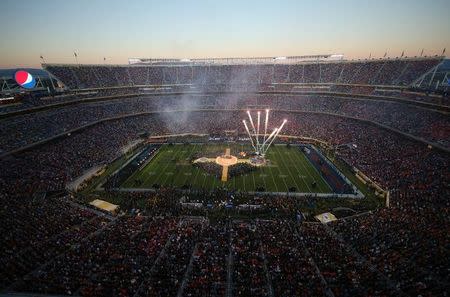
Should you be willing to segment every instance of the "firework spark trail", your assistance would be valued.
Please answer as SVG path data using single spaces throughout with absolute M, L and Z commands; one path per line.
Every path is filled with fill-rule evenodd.
M 247 111 L 248 116 L 250 120 L 251 125 L 254 132 L 256 135 L 256 130 L 253 122 L 252 117 L 250 113 L 250 111 Z
M 255 145 L 254 145 L 252 137 L 247 125 L 246 121 L 244 119 L 243 121 L 244 125 L 247 132 L 251 141 L 252 146 L 256 151 Z
M 257 127 L 256 140 L 259 153 L 261 151 L 261 147 L 259 142 L 259 138 L 260 124 L 260 118 L 261 118 L 260 116 L 261 114 L 259 110 L 257 113 Z
M 263 148 L 264 147 L 266 143 L 270 141 L 275 135 L 278 129 L 279 128 L 275 128 L 273 131 L 266 140 L 263 144 Z M 263 151 L 264 154 L 266 150 L 267 152 L 267 148 L 265 151 Z
M 264 134 L 263 139 L 262 150 L 264 150 L 264 144 L 266 141 L 267 129 L 269 117 L 269 109 L 264 110 L 266 111 L 265 122 Z
M 268 123 L 269 119 L 269 114 L 270 110 L 266 108 L 266 112 L 264 124 L 264 133 L 263 138 L 261 144 L 259 140 L 261 125 L 261 111 L 257 111 L 257 127 L 256 129 L 251 115 L 250 110 L 247 110 L 247 114 L 253 129 L 253 134 L 251 133 L 247 124 L 246 120 L 243 120 L 244 125 L 247 133 L 251 141 L 252 146 L 255 150 L 255 154 L 264 156 L 269 148 L 278 136 L 283 128 L 287 121 L 288 120 L 284 119 L 281 125 L 273 130 L 267 138 Z
M 264 154 L 271 145 L 273 142 L 277 137 L 281 131 L 283 127 L 287 121 L 286 118 L 281 125 L 277 130 L 276 133 L 269 144 L 268 145 L 266 149 L 263 153 Z

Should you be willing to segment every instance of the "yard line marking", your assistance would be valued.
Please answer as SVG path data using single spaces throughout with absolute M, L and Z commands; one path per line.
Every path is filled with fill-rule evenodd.
M 264 186 L 264 189 L 266 192 L 267 190 L 268 192 L 266 183 L 265 178 L 269 175 L 265 174 L 259 174 L 259 177 L 262 178 Z M 263 168 L 260 169 L 263 170 Z
M 274 167 L 268 167 L 268 168 L 270 171 L 270 175 L 272 179 L 277 192 L 279 192 L 279 189 L 277 183 L 274 178 L 273 170 L 271 169 Z
M 303 163 L 300 159 L 299 161 L 301 162 L 296 162 L 290 154 L 289 157 L 291 161 L 292 159 L 295 168 L 297 172 L 299 172 L 303 171 L 307 173 L 307 172 L 303 170 Z M 312 193 L 311 189 L 308 184 L 303 177 L 303 179 L 300 180 L 305 184 L 307 189 L 308 189 L 308 192 Z M 296 155 L 298 154 L 293 154 Z M 297 166 L 298 165 L 300 166 Z M 300 167 L 302 168 L 299 168 Z
M 187 176 L 192 176 L 192 173 L 193 167 L 191 167 L 190 171 L 185 173 L 184 179 L 183 180 L 182 185 L 185 185 L 187 181 L 190 178 Z M 197 147 L 195 146 L 197 145 L 191 145 L 191 147 L 189 149 L 189 155 L 187 159 L 189 159 L 190 156 L 192 156 L 193 152 L 194 154 Z M 190 173 L 188 174 L 186 174 L 186 173 Z
M 150 171 L 151 165 L 153 162 L 160 158 L 160 157 L 163 153 L 163 146 L 161 146 L 150 161 L 149 162 L 142 170 L 138 176 L 141 177 L 141 176 L 145 176 L 146 173 L 152 172 L 154 171 Z M 141 185 L 141 186 L 146 187 L 147 183 L 147 182 L 152 176 L 156 174 L 157 173 L 150 175 L 147 176 L 144 180 Z
M 285 180 L 286 179 L 282 177 L 283 175 L 279 166 L 277 168 L 279 173 L 281 174 L 277 175 L 282 178 L 283 182 L 285 185 L 285 191 L 287 192 L 289 191 L 289 187 L 286 182 Z M 278 162 L 278 159 L 281 159 L 281 164 L 282 162 L 284 166 L 283 158 L 282 154 L 279 152 L 278 147 L 275 146 L 273 147 L 274 153 L 275 151 L 278 156 L 277 159 Z
M 309 177 L 313 180 L 315 179 L 313 177 L 308 170 L 306 165 L 305 165 L 303 160 L 297 155 L 299 154 L 294 154 L 297 158 L 299 164 L 301 168 L 301 170 L 307 174 L 309 175 L 305 176 L 306 178 Z M 308 184 L 307 181 L 306 182 L 304 177 L 303 179 L 301 179 L 306 186 L 308 190 L 310 193 L 314 193 Z M 296 163 L 294 158 L 294 164 Z M 298 149 L 298 147 L 294 148 L 297 149 Z M 301 150 L 300 153 L 302 153 Z M 292 157 L 291 158 L 292 160 Z
M 289 188 L 284 178 L 282 178 L 284 184 L 286 189 L 285 189 L 286 191 L 287 193 Z M 277 150 L 274 148 L 276 148 L 274 145 L 273 150 L 274 154 L 280 155 L 281 156 Z M 277 167 L 279 174 L 279 176 L 282 175 L 281 169 L 280 169 L 278 165 Z M 279 157 L 277 156 L 276 160 L 277 159 L 278 162 Z M 278 185 L 277 188 L 278 190 Z
M 166 176 L 164 180 L 164 181 L 161 182 L 161 185 L 167 185 L 167 180 L 169 177 L 169 175 L 165 174 L 166 172 L 167 167 L 173 163 L 172 161 L 168 161 L 164 169 L 158 177 L 157 180 L 159 180 L 160 176 L 164 175 L 163 174 L 163 172 Z M 180 149 L 177 149 L 175 155 L 174 153 L 173 159 L 177 159 L 176 158 L 180 152 Z M 168 151 L 169 153 L 174 151 L 173 150 L 173 149 Z M 153 183 L 157 183 L 156 181 Z
M 293 177 L 296 175 L 292 175 L 292 173 L 289 166 L 284 163 L 284 159 L 283 157 L 281 158 L 284 165 L 286 165 L 285 168 L 286 166 L 288 171 L 289 171 L 291 179 L 293 180 L 299 192 L 300 190 L 300 188 L 295 178 Z M 288 186 L 287 191 L 289 191 L 289 187 Z
M 199 174 L 201 170 L 198 168 L 196 168 L 196 170 L 197 172 L 193 181 L 192 184 L 196 184 L 197 183 L 197 179 L 198 175 Z M 196 152 L 199 151 L 201 150 L 196 150 Z
M 308 167 L 313 167 L 313 172 L 311 175 L 311 170 L 308 170 L 310 174 L 310 175 L 315 181 L 314 177 L 314 173 L 316 173 L 326 185 L 325 191 L 323 189 L 323 188 L 319 182 L 319 190 L 322 192 L 329 192 L 333 192 L 331 188 L 321 174 L 316 168 L 302 151 L 301 152 L 301 158 L 307 162 L 310 166 Z

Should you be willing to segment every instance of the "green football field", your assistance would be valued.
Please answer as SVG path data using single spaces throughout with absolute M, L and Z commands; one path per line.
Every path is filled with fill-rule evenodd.
M 202 169 L 194 167 L 191 163 L 193 156 L 218 156 L 223 154 L 226 148 L 230 148 L 232 155 L 238 156 L 239 152 L 249 150 L 249 146 L 238 144 L 180 144 L 170 145 L 164 144 L 150 162 L 140 170 L 131 175 L 123 184 L 122 188 L 151 188 L 155 185 L 181 187 L 188 185 L 195 189 L 212 189 L 222 186 L 231 189 L 246 191 L 255 191 L 257 187 L 264 187 L 265 191 L 276 192 L 286 192 L 291 188 L 295 188 L 296 192 L 309 193 L 333 193 L 330 187 L 300 149 L 294 146 L 276 145 L 271 147 L 265 157 L 270 160 L 270 165 L 261 167 L 250 173 L 232 178 L 225 182 L 214 176 L 207 173 Z M 314 189 L 311 185 L 314 180 L 317 185 Z M 136 180 L 142 181 L 137 185 Z

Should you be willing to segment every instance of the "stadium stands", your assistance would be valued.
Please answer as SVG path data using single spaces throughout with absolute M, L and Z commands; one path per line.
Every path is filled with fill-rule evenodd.
M 52 64 L 44 65 L 45 69 L 53 74 L 71 88 L 76 89 L 121 86 L 144 85 L 177 84 L 189 83 L 213 85 L 228 84 L 300 83 L 337 83 L 383 85 L 401 85 L 405 86 L 410 84 L 442 61 L 440 57 L 434 58 L 421 58 L 349 61 L 327 62 L 308 62 L 290 65 L 230 65 L 198 66 L 156 66 L 134 65 L 125 66 L 93 65 L 64 65 Z
M 46 111 L 31 113 L 27 113 L 3 120 L 2 135 L 0 146 L 0 152 L 7 152 L 89 124 L 114 117 L 135 115 L 143 112 L 152 113 L 174 110 L 192 111 L 198 109 L 213 109 L 217 108 L 232 109 L 245 109 L 249 106 L 265 106 L 275 109 L 308 112 L 329 113 L 371 121 L 387 126 L 448 148 L 450 136 L 448 115 L 445 113 L 395 101 L 373 100 L 355 100 L 351 98 L 344 98 L 328 96 L 321 96 L 243 95 L 191 96 L 174 96 L 131 97 L 126 97 L 118 99 L 63 106 Z
M 144 94 L 140 88 L 95 90 L 95 94 L 73 94 L 53 101 L 57 106 L 40 103 L 2 109 L 0 154 L 1 219 L 0 224 L 3 241 L 0 251 L 1 275 L 0 290 L 31 293 L 94 296 L 417 296 L 446 296 L 448 289 L 449 240 L 448 236 L 450 123 L 448 113 L 437 108 L 423 107 L 415 102 L 437 103 L 426 96 L 381 92 L 375 85 L 408 85 L 440 62 L 438 58 L 279 65 L 171 66 L 85 66 L 47 65 L 46 69 L 72 89 L 164 84 L 202 84 L 201 94 Z M 109 163 L 122 155 L 121 149 L 144 132 L 154 135 L 197 132 L 221 135 L 226 129 L 244 133 L 238 119 L 247 107 L 272 108 L 275 123 L 287 118 L 286 134 L 320 139 L 335 147 L 338 158 L 361 171 L 390 192 L 390 207 L 343 219 L 327 225 L 299 220 L 297 202 L 293 197 L 256 198 L 254 203 L 271 209 L 272 216 L 261 218 L 210 218 L 203 213 L 180 209 L 178 192 L 172 189 L 161 189 L 156 193 L 129 193 L 126 200 L 130 206 L 120 217 L 110 217 L 66 196 L 54 198 L 51 193 L 64 190 L 67 183 L 94 166 Z M 369 85 L 369 98 L 328 94 L 261 93 L 217 92 L 215 85 L 231 82 L 254 87 L 274 83 L 344 83 Z M 223 191 L 209 194 L 212 201 L 224 202 Z M 13 151 L 59 135 L 56 139 L 10 154 Z M 382 99 L 381 94 L 416 102 Z M 338 146 L 351 142 L 355 147 Z M 100 98 L 109 95 L 118 95 L 114 98 Z M 440 144 L 444 149 L 435 148 L 433 144 Z M 44 107 L 34 111 L 30 107 Z M 107 192 L 107 198 L 116 194 Z

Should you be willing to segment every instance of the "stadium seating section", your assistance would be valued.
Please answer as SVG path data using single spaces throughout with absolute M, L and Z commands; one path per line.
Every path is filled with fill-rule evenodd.
M 407 86 L 440 62 L 438 58 L 288 65 L 238 65 L 181 67 L 145 66 L 47 65 L 46 69 L 74 91 L 68 95 L 18 106 L 10 106 L 0 109 L 0 189 L 1 275 L 0 290 L 46 294 L 97 296 L 447 296 L 449 289 L 449 177 L 450 119 L 447 112 L 435 107 L 445 105 L 429 97 L 411 93 L 383 91 L 377 85 Z M 122 216 L 114 217 L 53 193 L 63 190 L 66 184 L 94 166 L 111 162 L 121 155 L 121 149 L 144 132 L 154 135 L 191 132 L 217 134 L 234 129 L 245 134 L 240 120 L 248 106 L 273 109 L 273 123 L 288 119 L 285 134 L 317 138 L 334 146 L 352 142 L 356 148 L 340 147 L 337 152 L 341 158 L 390 191 L 390 207 L 325 224 L 296 221 L 296 203 L 293 197 L 263 197 L 256 202 L 292 215 L 280 218 L 209 220 L 202 216 L 190 217 L 180 211 L 178 204 L 179 194 L 171 189 L 162 189 L 156 193 L 128 193 L 130 204 L 137 198 L 148 200 L 148 205 L 137 214 L 135 209 Z M 327 93 L 297 93 L 265 92 L 272 83 L 335 83 Z M 195 94 L 174 94 L 171 90 L 146 93 L 136 85 L 191 84 L 200 86 Z M 242 93 L 232 85 L 242 85 L 255 91 Z M 121 87 L 86 92 L 78 89 Z M 361 84 L 360 89 L 342 84 Z M 417 103 L 433 104 L 426 107 Z M 225 89 L 214 86 L 227 85 Z

